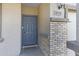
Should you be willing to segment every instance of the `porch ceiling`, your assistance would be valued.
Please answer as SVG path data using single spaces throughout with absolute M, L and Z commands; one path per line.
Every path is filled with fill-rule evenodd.
M 23 3 L 23 5 L 31 7 L 39 7 L 40 3 Z

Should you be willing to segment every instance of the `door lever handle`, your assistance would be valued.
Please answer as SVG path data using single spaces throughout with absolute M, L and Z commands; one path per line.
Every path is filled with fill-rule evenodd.
M 0 38 L 0 43 L 4 42 L 4 38 Z

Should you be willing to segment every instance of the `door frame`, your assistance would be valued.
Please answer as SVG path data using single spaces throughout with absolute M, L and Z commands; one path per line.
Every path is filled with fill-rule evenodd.
M 26 15 L 22 14 L 21 17 L 21 48 L 26 48 L 31 47 L 38 46 L 38 16 L 36 15 Z M 36 17 L 36 28 L 37 32 L 36 30 L 37 36 L 37 44 L 33 45 L 25 46 L 27 47 L 22 47 L 22 22 L 23 16 L 29 16 Z

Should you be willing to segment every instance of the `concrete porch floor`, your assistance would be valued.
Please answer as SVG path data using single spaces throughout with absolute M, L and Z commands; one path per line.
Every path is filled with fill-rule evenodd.
M 39 47 L 31 47 L 29 48 L 23 48 L 21 51 L 20 56 L 44 56 L 42 52 Z

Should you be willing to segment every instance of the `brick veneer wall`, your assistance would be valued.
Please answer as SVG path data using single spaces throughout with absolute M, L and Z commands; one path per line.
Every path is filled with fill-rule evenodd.
M 50 56 L 62 56 L 66 55 L 66 47 L 67 33 L 67 23 L 65 22 L 50 22 Z
M 39 44 L 40 48 L 45 56 L 48 56 L 50 51 L 49 48 L 49 40 L 47 38 L 43 37 L 41 37 L 39 41 L 40 45 Z

